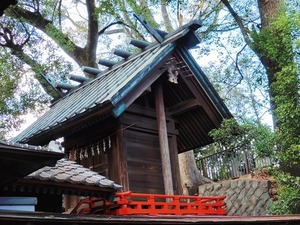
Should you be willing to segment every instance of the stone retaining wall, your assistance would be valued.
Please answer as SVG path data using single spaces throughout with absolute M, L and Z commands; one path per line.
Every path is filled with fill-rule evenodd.
M 225 201 L 227 205 L 226 204 L 227 215 L 253 216 L 257 216 L 266 215 L 266 209 L 268 204 L 272 201 L 270 197 L 270 181 L 266 180 L 244 179 L 240 179 L 236 180 L 232 180 L 214 183 L 206 184 L 199 187 L 199 195 L 206 196 L 218 196 L 225 195 L 226 197 Z

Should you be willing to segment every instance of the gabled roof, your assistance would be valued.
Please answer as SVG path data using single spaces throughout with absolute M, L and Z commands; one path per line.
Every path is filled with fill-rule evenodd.
M 110 116 L 119 117 L 135 99 L 129 94 L 135 91 L 134 97 L 136 98 L 149 88 L 150 85 L 164 73 L 168 69 L 164 66 L 170 62 L 170 55 L 175 51 L 179 51 L 182 58 L 189 64 L 190 70 L 197 76 L 196 80 L 203 88 L 206 96 L 216 110 L 217 117 L 224 118 L 231 117 L 230 113 L 197 64 L 188 52 L 188 48 L 192 47 L 199 43 L 197 36 L 193 30 L 199 28 L 199 23 L 191 23 L 175 32 L 164 37 L 162 42 L 150 45 L 140 53 L 123 60 L 122 61 L 99 74 L 93 79 L 70 91 L 53 105 L 46 113 L 19 135 L 13 139 L 15 142 L 39 144 L 58 137 L 67 131 L 73 130 L 82 118 L 89 119 L 89 121 L 101 120 Z M 207 144 L 207 140 L 202 144 Z M 186 148 L 194 147 L 190 145 Z

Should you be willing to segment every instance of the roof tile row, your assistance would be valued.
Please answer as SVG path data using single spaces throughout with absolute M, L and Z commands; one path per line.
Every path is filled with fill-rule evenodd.
M 65 159 L 57 160 L 57 164 L 53 167 L 46 166 L 28 175 L 25 179 L 30 179 L 47 180 L 57 182 L 64 182 L 76 184 L 91 185 L 102 187 L 106 187 L 114 189 L 118 189 L 122 187 L 122 186 L 115 183 L 115 182 L 108 179 L 101 175 L 96 172 L 82 166 L 72 161 Z

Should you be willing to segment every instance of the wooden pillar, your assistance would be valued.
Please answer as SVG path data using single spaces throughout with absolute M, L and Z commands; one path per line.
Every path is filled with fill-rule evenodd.
M 124 187 L 120 190 L 122 191 L 129 191 L 129 183 L 128 172 L 126 154 L 126 148 L 124 145 L 123 141 L 124 129 L 122 125 L 119 125 L 116 133 L 113 137 L 111 149 L 108 152 L 108 162 L 109 178 L 117 183 L 122 185 Z
M 183 193 L 182 185 L 181 180 L 180 170 L 179 165 L 178 150 L 177 145 L 177 139 L 176 135 L 173 134 L 171 137 L 170 142 L 170 155 L 172 172 L 173 184 L 174 194 L 178 195 L 182 195 Z
M 163 92 L 161 83 L 159 81 L 154 85 L 155 101 L 155 106 L 156 110 L 157 122 L 159 137 L 160 148 L 161 158 L 162 169 L 164 184 L 165 194 L 169 195 L 173 195 L 174 194 L 172 178 L 172 171 L 170 157 L 167 128 L 166 121 L 165 111 L 163 97 Z
M 205 159 L 201 158 L 203 159 L 200 159 L 201 165 L 202 174 L 204 177 L 208 177 L 206 167 Z
M 247 152 L 245 151 L 244 152 L 245 169 L 245 174 L 250 174 L 250 170 L 249 165 Z

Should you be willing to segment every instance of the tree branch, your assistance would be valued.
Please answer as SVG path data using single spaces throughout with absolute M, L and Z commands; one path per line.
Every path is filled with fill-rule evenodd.
M 45 33 L 56 43 L 60 46 L 62 50 L 81 66 L 83 65 L 84 61 L 79 58 L 78 56 L 80 55 L 84 55 L 84 49 L 74 44 L 71 39 L 69 39 L 66 35 L 62 33 L 62 31 L 56 28 L 50 20 L 46 19 L 38 12 L 33 12 L 23 9 L 19 7 L 14 7 L 14 8 L 10 10 L 10 15 L 15 18 L 17 19 L 22 18 L 24 18 L 26 22 L 35 27 L 39 29 Z M 49 28 L 51 28 L 51 32 L 49 35 Z M 72 46 L 72 48 L 69 47 Z M 68 45 L 65 44 L 67 43 Z
M 238 58 L 241 53 L 245 48 L 247 45 L 244 45 L 242 49 L 236 54 L 236 60 L 235 61 L 236 67 L 241 77 L 240 77 L 239 81 L 236 85 L 240 84 L 241 82 L 244 78 L 244 77 L 239 67 L 238 62 Z
M 25 41 L 21 44 L 21 48 L 22 48 L 29 42 L 31 35 L 26 27 L 22 21 L 21 23 L 27 35 L 27 37 Z
M 86 4 L 88 16 L 88 33 L 87 42 L 84 50 L 88 52 L 85 54 L 87 58 L 86 63 L 87 61 L 87 66 L 97 67 L 96 60 L 96 53 L 98 41 L 98 17 L 95 12 L 96 7 L 95 2 L 94 0 L 86 0 Z
M 106 35 L 106 32 L 105 31 L 110 27 L 117 24 L 119 24 L 129 27 L 130 28 L 132 27 L 128 25 L 122 21 L 115 21 L 117 22 L 113 22 L 109 24 L 103 28 L 98 32 L 99 37 L 100 35 L 105 33 Z M 119 31 L 121 30 L 119 29 L 118 29 Z
M 129 36 L 140 37 L 138 38 L 144 39 L 144 38 L 141 33 L 137 30 L 135 24 L 134 25 L 130 18 L 127 11 L 126 10 L 126 6 L 124 0 L 117 0 L 120 7 L 120 9 L 122 13 L 122 17 L 119 15 L 116 14 L 114 15 L 117 19 L 118 17 L 121 22 L 121 20 L 125 21 L 124 23 L 128 25 L 128 26 L 132 28 L 130 31 L 125 27 L 125 33 Z M 134 35 L 129 35 L 130 33 L 130 32 Z M 136 10 L 133 11 L 136 12 Z
M 166 0 L 162 0 L 161 3 L 161 11 L 164 23 L 168 32 L 172 32 L 174 30 L 171 23 L 166 7 Z
M 59 3 L 58 7 L 58 11 L 59 25 L 61 29 L 62 27 L 61 16 L 61 12 L 62 0 L 59 0 L 59 1 L 58 5 Z
M 11 48 L 11 53 L 18 58 L 31 67 L 31 68 L 35 73 L 35 77 L 41 85 L 47 94 L 54 98 L 58 97 L 57 93 L 52 89 L 52 88 L 42 76 L 41 73 L 42 75 L 45 71 L 44 70 L 44 66 L 38 63 L 34 60 L 28 55 L 20 48 L 16 47 L 17 48 Z
M 247 27 L 245 27 L 241 19 L 235 11 L 231 6 L 228 0 L 221 0 L 222 3 L 226 6 L 230 13 L 231 14 L 238 25 L 240 29 L 242 34 L 245 41 L 249 46 L 251 49 L 253 44 L 249 37 L 250 31 Z
M 0 42 L 1 46 L 10 48 L 10 49 L 14 48 L 16 49 L 20 49 L 21 51 L 22 47 L 21 45 L 14 42 L 14 37 L 13 33 L 9 28 L 5 27 L 4 27 L 0 33 L 0 37 L 2 37 L 1 44 Z

